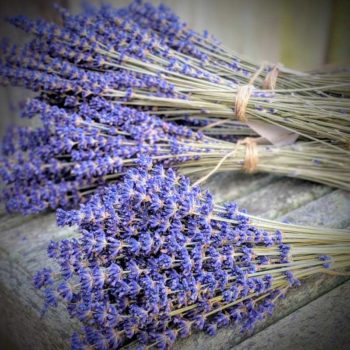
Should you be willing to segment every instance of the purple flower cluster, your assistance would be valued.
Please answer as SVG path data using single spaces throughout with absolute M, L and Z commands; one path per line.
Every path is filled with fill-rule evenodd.
M 171 117 L 186 123 L 188 114 L 200 124 L 206 115 L 210 124 L 217 122 L 217 118 L 235 118 L 235 108 L 232 102 L 238 95 L 238 87 L 248 83 L 258 68 L 250 62 L 241 63 L 237 57 L 228 52 L 206 33 L 200 34 L 190 29 L 168 8 L 163 5 L 158 7 L 136 0 L 124 8 L 114 8 L 106 4 L 98 8 L 89 7 L 80 14 L 73 15 L 63 8 L 57 7 L 61 25 L 42 20 L 33 20 L 20 16 L 8 19 L 12 24 L 28 33 L 33 34 L 34 38 L 22 48 L 10 45 L 7 41 L 1 45 L 0 72 L 0 84 L 22 86 L 40 93 L 52 103 L 60 105 L 61 101 L 67 98 L 75 103 L 82 103 L 95 97 L 100 97 L 117 104 L 136 106 L 143 111 Z M 340 128 L 331 133 L 322 120 L 335 112 L 340 126 L 344 121 L 341 114 L 347 111 L 345 100 L 333 96 L 325 107 L 319 91 L 301 92 L 304 103 L 289 90 L 272 91 L 253 89 L 246 112 L 251 112 L 253 118 L 284 127 L 313 140 L 322 138 L 336 142 L 347 143 L 348 136 Z M 250 135 L 249 130 L 238 128 L 228 122 L 225 126 L 229 131 L 226 135 Z M 290 116 L 295 114 L 297 104 L 298 115 L 306 118 L 307 122 L 295 125 Z M 286 85 L 295 90 L 306 85 L 305 81 L 300 84 L 292 80 Z M 318 80 L 325 82 L 317 77 L 312 81 L 318 86 Z M 266 67 L 264 77 L 272 68 Z M 219 127 L 213 135 L 218 135 L 221 131 Z M 280 77 L 282 88 L 286 81 Z M 213 96 L 207 92 L 213 90 Z
M 177 89 L 170 78 L 182 75 L 209 82 L 220 82 L 219 78 L 177 56 L 155 30 L 145 27 L 126 14 L 125 9 L 112 9 L 108 5 L 97 9 L 90 9 L 78 15 L 72 15 L 62 8 L 57 8 L 61 16 L 62 26 L 42 20 L 33 20 L 20 16 L 9 19 L 11 23 L 35 37 L 21 48 L 6 41 L 1 43 L 0 74 L 0 83 L 21 86 L 40 92 L 40 96 L 25 105 L 22 112 L 23 117 L 32 118 L 39 114 L 41 121 L 40 128 L 14 127 L 9 130 L 3 142 L 0 175 L 4 184 L 4 197 L 9 211 L 29 214 L 60 207 L 67 208 L 81 202 L 99 186 L 115 181 L 141 155 L 146 154 L 167 166 L 196 159 L 208 150 L 201 140 L 203 136 L 184 127 L 163 121 L 142 111 L 153 112 L 152 99 L 181 101 L 187 99 L 186 95 Z
M 39 212 L 48 208 L 55 209 L 59 207 L 67 208 L 82 201 L 99 186 L 114 181 L 142 155 L 148 155 L 168 166 L 195 159 L 207 150 L 200 134 L 181 126 L 166 122 L 136 109 L 112 104 L 99 96 L 77 104 L 75 97 L 67 96 L 62 102 L 63 108 L 40 99 L 33 99 L 28 101 L 22 110 L 22 116 L 26 118 L 41 117 L 41 126 L 37 128 L 21 127 L 12 127 L 6 135 L 3 144 L 0 175 L 4 184 L 3 195 L 9 211 L 27 214 Z M 193 144 L 198 144 L 197 148 L 193 150 Z
M 45 309 L 57 306 L 59 300 L 65 303 L 69 315 L 81 322 L 83 328 L 72 336 L 72 349 L 84 349 L 89 346 L 95 349 L 116 349 L 135 340 L 143 346 L 151 345 L 161 349 L 169 348 L 177 338 L 185 337 L 195 331 L 204 330 L 212 336 L 220 328 L 235 322 L 244 330 L 249 329 L 273 310 L 274 302 L 281 292 L 273 286 L 274 278 L 265 267 L 274 260 L 286 262 L 288 258 L 288 247 L 282 241 L 281 233 L 271 234 L 250 225 L 246 216 L 238 211 L 236 205 L 228 203 L 220 213 L 215 210 L 211 194 L 191 185 L 189 179 L 178 175 L 171 169 L 166 170 L 160 165 L 152 166 L 150 159 L 142 158 L 137 167 L 129 169 L 121 182 L 101 189 L 77 210 L 67 211 L 59 209 L 57 213 L 58 226 L 78 226 L 79 237 L 50 243 L 47 254 L 60 268 L 56 271 L 46 268 L 38 272 L 34 278 L 35 287 L 44 289 Z
M 10 84 L 16 86 L 22 86 L 35 91 L 41 91 L 53 94 L 74 95 L 81 98 L 86 98 L 90 96 L 100 96 L 111 97 L 111 92 L 118 91 L 120 96 L 113 96 L 127 102 L 131 97 L 133 89 L 147 91 L 146 96 L 152 96 L 174 98 L 182 98 L 186 96 L 175 93 L 174 86 L 168 83 L 159 75 L 153 75 L 137 73 L 123 69 L 104 71 L 96 71 L 94 70 L 104 63 L 99 59 L 98 63 L 90 63 L 89 57 L 74 57 L 79 55 L 79 51 L 62 46 L 64 44 L 55 44 L 53 48 L 48 47 L 45 52 L 44 47 L 37 47 L 36 39 L 22 48 L 7 45 L 2 47 L 2 56 L 0 68 L 1 85 Z
M 114 11 L 120 14 L 125 18 L 139 24 L 145 31 L 150 29 L 161 38 L 161 42 L 169 47 L 173 50 L 187 56 L 192 59 L 200 62 L 200 66 L 209 72 L 221 76 L 230 81 L 235 85 L 247 83 L 254 73 L 259 67 L 251 63 L 245 65 L 238 56 L 233 53 L 226 51 L 219 40 L 205 30 L 203 33 L 199 33 L 189 27 L 187 23 L 182 21 L 181 18 L 174 13 L 171 8 L 163 4 L 161 4 L 157 7 L 150 3 L 137 0 L 124 8 Z M 264 70 L 266 74 L 272 67 L 267 67 Z
M 111 97 L 111 93 L 116 91 L 120 94 L 112 96 L 117 99 L 122 97 L 127 100 L 131 98 L 133 89 L 145 96 L 153 96 L 171 98 L 187 98 L 183 94 L 175 92 L 174 85 L 170 82 L 162 78 L 162 74 L 180 74 L 217 83 L 220 82 L 220 78 L 174 55 L 170 47 L 150 28 L 144 28 L 132 19 L 122 15 L 125 11 L 111 8 L 107 5 L 93 11 L 73 16 L 64 9 L 58 8 L 62 18 L 63 26 L 41 20 L 31 20 L 23 16 L 14 17 L 9 19 L 12 24 L 28 33 L 34 34 L 35 38 L 23 48 L 19 48 L 6 44 L 2 46 L 2 56 L 0 74 L 3 83 L 24 86 L 35 91 L 40 90 L 53 93 L 69 93 L 73 92 L 86 96 L 91 94 Z M 131 65 L 136 61 L 150 69 L 136 69 Z
M 133 1 L 128 7 L 119 11 L 124 17 L 130 19 L 139 24 L 145 29 L 151 29 L 160 36 L 164 43 L 174 50 L 200 61 L 202 66 L 211 71 L 214 65 L 218 66 L 227 71 L 234 71 L 235 74 L 240 73 L 244 76 L 248 76 L 249 72 L 241 67 L 239 59 L 235 58 L 228 62 L 213 53 L 223 53 L 224 51 L 220 46 L 220 42 L 206 31 L 202 34 L 196 32 L 188 27 L 187 23 L 183 22 L 168 6 L 161 4 L 157 7 L 150 3 L 139 1 Z M 232 75 L 231 80 L 236 83 L 237 81 Z
M 80 103 L 96 95 L 119 103 L 134 103 L 145 111 L 153 110 L 154 101 L 170 104 L 174 109 L 174 102 L 188 99 L 188 94 L 177 85 L 178 77 L 192 77 L 197 81 L 230 87 L 237 86 L 230 81 L 221 79 L 216 73 L 207 69 L 207 55 L 190 43 L 198 36 L 190 31 L 185 40 L 176 37 L 184 26 L 170 10 L 162 6 L 158 10 L 149 4 L 136 1 L 125 8 L 117 9 L 105 4 L 98 9 L 90 7 L 80 14 L 71 16 L 66 9 L 57 7 L 62 26 L 42 20 L 31 20 L 21 15 L 8 19 L 12 24 L 28 33 L 34 34 L 34 39 L 21 48 L 4 41 L 1 47 L 0 72 L 0 84 L 7 85 L 23 86 L 34 91 L 39 91 L 50 97 L 50 102 L 60 103 L 62 99 L 75 99 L 75 103 Z M 270 93 L 263 92 L 263 98 L 269 97 Z M 186 59 L 183 54 L 189 55 Z M 177 79 L 174 84 L 173 78 Z

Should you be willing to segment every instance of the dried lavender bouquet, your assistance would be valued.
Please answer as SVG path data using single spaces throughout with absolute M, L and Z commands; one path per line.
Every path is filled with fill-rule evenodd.
M 157 7 L 150 3 L 142 1 L 134 1 L 124 8 L 118 9 L 109 6 L 110 15 L 119 15 L 139 25 L 145 30 L 151 30 L 157 34 L 167 46 L 191 59 L 197 64 L 205 65 L 206 69 L 240 85 L 247 84 L 251 78 L 259 69 L 261 65 L 237 54 L 220 43 L 218 39 L 206 31 L 199 33 L 192 29 L 166 5 L 161 4 Z M 315 70 L 311 73 L 303 72 L 287 68 L 280 63 L 276 64 L 265 62 L 262 70 L 257 78 L 257 85 L 270 89 L 289 89 L 301 94 L 309 94 L 315 92 L 306 88 L 311 87 L 328 86 L 327 91 L 338 94 L 343 94 L 349 96 L 350 71 L 349 67 Z M 98 12 L 98 8 L 90 8 L 90 14 Z
M 3 57 L 0 72 L 3 84 L 9 83 L 48 93 L 75 95 L 81 98 L 92 95 L 98 95 L 117 103 L 141 107 L 163 116 L 191 118 L 203 123 L 203 119 L 211 124 L 218 121 L 235 120 L 245 123 L 249 121 L 261 121 L 274 125 L 278 125 L 309 139 L 317 140 L 344 153 L 350 153 L 346 148 L 350 141 L 350 127 L 349 120 L 350 100 L 344 97 L 321 93 L 327 90 L 328 86 L 313 86 L 301 89 L 268 91 L 256 89 L 252 85 L 259 72 L 250 78 L 250 84 L 242 86 L 206 68 L 206 61 L 195 62 L 191 58 L 169 46 L 166 41 L 152 29 L 145 28 L 127 15 L 128 11 L 103 7 L 95 12 L 73 16 L 62 10 L 62 26 L 40 20 L 35 22 L 22 17 L 11 18 L 12 23 L 30 33 L 34 34 L 36 38 L 23 48 L 15 48 L 10 45 L 3 48 Z M 301 95 L 302 89 L 309 93 Z
M 2 146 L 3 153 L 0 159 L 0 174 L 3 184 L 3 195 L 8 211 L 30 214 L 60 207 L 68 208 L 86 200 L 89 195 L 102 185 L 118 181 L 129 167 L 133 167 L 140 156 L 147 155 L 154 161 L 167 167 L 171 166 L 194 179 L 199 179 L 198 183 L 204 181 L 215 172 L 228 171 L 243 171 L 247 172 L 260 171 L 302 178 L 344 189 L 350 189 L 350 160 L 334 150 L 316 142 L 297 143 L 291 146 L 278 147 L 262 145 L 250 140 L 234 143 L 210 138 L 185 127 L 170 123 L 141 111 L 113 104 L 103 98 L 95 97 L 86 102 L 75 105 L 75 99 L 67 97 L 62 103 L 65 107 L 59 107 L 37 98 L 28 101 L 22 108 L 22 117 L 36 119 L 38 127 L 13 127 L 7 132 Z
M 177 338 L 187 337 L 194 332 L 203 330 L 214 336 L 218 328 L 234 325 L 244 331 L 253 327 L 255 323 L 271 314 L 278 298 L 283 297 L 289 288 L 300 284 L 304 278 L 318 273 L 345 274 L 344 269 L 350 267 L 350 231 L 291 225 L 256 218 L 238 210 L 234 203 L 219 206 L 215 204 L 211 194 L 191 184 L 187 177 L 177 175 L 172 169 L 165 170 L 162 166 L 152 166 L 150 159 L 142 159 L 136 168 L 128 170 L 122 182 L 100 190 L 84 205 L 78 210 L 69 211 L 57 210 L 57 221 L 60 226 L 77 226 L 77 235 L 58 242 L 52 241 L 48 248 L 48 256 L 56 263 L 39 271 L 34 278 L 35 287 L 42 289 L 45 297 L 44 311 L 63 302 L 71 318 L 79 321 L 80 326 L 72 336 L 72 349 L 116 349 L 137 344 L 139 349 L 166 349 L 172 346 Z

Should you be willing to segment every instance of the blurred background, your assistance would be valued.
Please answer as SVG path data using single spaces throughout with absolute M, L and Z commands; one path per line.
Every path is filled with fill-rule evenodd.
M 263 61 L 280 62 L 289 67 L 304 70 L 314 69 L 326 65 L 345 65 L 350 64 L 350 0 L 163 0 L 162 2 L 170 6 L 191 27 L 198 31 L 206 29 L 222 41 L 224 45 L 242 55 L 254 60 L 259 64 Z M 40 16 L 49 19 L 54 19 L 56 15 L 52 7 L 53 2 L 61 4 L 75 12 L 79 11 L 80 0 L 58 0 L 54 1 L 46 0 L 0 0 L 0 12 L 2 17 L 13 15 L 23 14 L 33 18 Z M 0 127 L 0 137 L 3 133 L 5 126 L 14 121 L 18 121 L 18 101 L 26 97 L 29 92 L 19 89 L 0 87 L 1 118 Z M 0 26 L 1 37 L 8 36 L 17 43 L 26 39 L 22 32 L 13 28 L 2 19 Z M 125 0 L 106 0 L 116 6 L 124 6 L 131 1 Z M 91 0 L 92 3 L 99 4 L 101 0 Z M 159 0 L 149 0 L 155 4 L 160 4 Z

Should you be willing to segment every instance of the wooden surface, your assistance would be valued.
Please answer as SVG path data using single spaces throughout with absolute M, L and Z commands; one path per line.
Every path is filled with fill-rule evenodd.
M 302 349 L 322 350 L 329 349 L 350 349 L 350 343 L 349 339 L 350 329 L 350 304 L 347 297 L 350 292 L 350 281 L 346 281 L 338 287 L 313 301 L 279 321 L 272 325 L 262 332 L 258 333 L 236 346 L 233 350 L 257 350 L 261 349 L 278 350 L 291 349 L 295 350 Z
M 69 337 L 76 324 L 69 319 L 65 311 L 60 308 L 49 312 L 42 320 L 39 315 L 42 304 L 42 297 L 33 289 L 31 280 L 34 272 L 39 268 L 47 265 L 46 248 L 50 239 L 58 239 L 75 234 L 73 229 L 58 229 L 55 224 L 54 213 L 32 217 L 11 216 L 4 213 L 1 217 L 0 258 L 0 327 L 8 349 L 19 350 L 69 349 Z M 252 214 L 261 215 L 267 218 L 280 219 L 295 223 L 344 227 L 350 226 L 350 193 L 298 180 L 274 177 L 260 174 L 253 176 L 222 174 L 214 176 L 207 185 L 215 194 L 218 201 L 236 199 L 240 205 L 247 208 Z M 326 331 L 313 327 L 313 333 L 305 333 L 305 328 L 315 317 L 312 312 L 323 313 L 326 309 L 330 322 L 325 325 L 330 335 L 334 321 L 347 329 L 345 324 L 348 320 L 348 314 L 344 308 L 335 314 L 330 311 L 331 306 L 336 302 L 334 298 L 327 299 L 328 292 L 333 291 L 340 302 L 346 303 L 346 295 L 339 292 L 344 289 L 333 289 L 344 283 L 348 278 L 322 275 L 316 275 L 305 282 L 301 287 L 291 290 L 285 300 L 280 300 L 273 316 L 259 323 L 252 334 L 242 334 L 233 327 L 221 329 L 216 337 L 210 337 L 200 332 L 176 343 L 175 349 L 236 349 L 249 349 L 252 344 L 245 339 L 258 340 L 277 329 L 277 335 L 281 331 L 287 340 L 290 332 L 304 331 L 306 336 L 297 343 L 302 347 L 304 340 L 307 345 Z M 291 315 L 300 313 L 305 321 L 299 330 L 297 323 L 292 330 L 284 325 Z M 337 349 L 350 340 L 350 335 L 343 335 L 347 339 L 334 340 Z M 308 307 L 304 305 L 311 305 L 315 299 L 318 307 Z M 324 299 L 318 299 L 322 294 Z

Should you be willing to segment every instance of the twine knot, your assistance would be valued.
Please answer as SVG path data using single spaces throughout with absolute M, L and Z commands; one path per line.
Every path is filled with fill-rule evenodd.
M 241 122 L 245 123 L 247 122 L 246 111 L 249 100 L 250 97 L 254 88 L 253 84 L 264 68 L 264 64 L 263 63 L 260 67 L 251 78 L 248 83 L 249 84 L 243 85 L 238 87 L 235 102 L 235 114 L 237 117 Z
M 264 89 L 273 90 L 275 89 L 277 80 L 279 74 L 280 68 L 280 64 L 275 64 L 272 68 L 267 74 L 265 78 L 263 83 L 263 87 Z
M 246 84 L 248 85 L 239 86 L 237 92 L 235 102 L 235 114 L 237 117 L 240 122 L 245 123 L 247 122 L 246 111 L 249 100 L 249 99 L 254 88 L 252 84 Z
M 237 144 L 240 144 L 245 146 L 245 156 L 243 168 L 247 173 L 252 173 L 256 171 L 259 160 L 257 146 L 257 142 L 260 138 L 256 139 L 247 137 L 246 138 L 237 142 Z
M 239 121 L 243 123 L 247 123 L 246 111 L 250 97 L 254 88 L 254 83 L 257 78 L 261 73 L 266 65 L 266 63 L 263 63 L 251 78 L 248 83 L 248 84 L 237 87 L 237 93 L 236 95 L 234 108 L 235 114 Z M 267 74 L 263 82 L 263 88 L 266 89 L 273 90 L 275 89 L 278 76 L 279 72 L 280 64 L 275 64 L 271 70 Z

